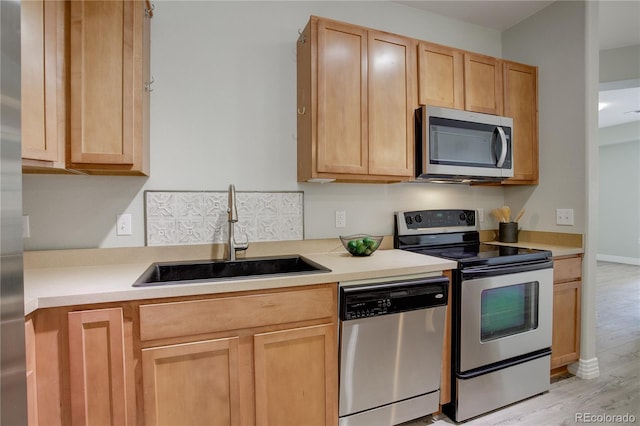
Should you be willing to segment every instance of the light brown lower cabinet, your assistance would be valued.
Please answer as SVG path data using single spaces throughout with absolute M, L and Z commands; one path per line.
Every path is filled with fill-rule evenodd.
M 254 336 L 254 357 L 256 400 L 256 425 L 329 425 L 337 422 L 337 395 L 335 391 L 337 374 L 337 363 L 333 363 L 337 352 L 336 343 L 336 324 L 323 324 L 313 326 L 261 333 Z
M 131 409 L 135 408 L 134 389 L 127 387 L 127 378 L 132 376 L 127 369 L 125 343 L 125 332 L 123 308 L 114 308 L 76 311 L 68 313 L 69 363 L 71 402 L 71 421 L 73 425 L 93 425 L 104 424 L 123 425 L 134 424 L 135 414 Z
M 144 396 L 144 417 L 146 425 L 201 425 L 205 424 L 228 425 L 281 425 L 285 424 L 330 425 L 337 423 L 337 284 L 330 284 L 259 293 L 253 292 L 194 300 L 144 304 L 140 306 L 140 327 Z
M 553 325 L 551 368 L 553 373 L 564 371 L 567 365 L 578 360 L 580 355 L 581 305 L 581 296 L 582 256 L 554 257 Z
M 150 425 L 240 425 L 240 397 L 238 337 L 232 337 L 150 348 L 142 350 L 145 424 Z
M 29 315 L 26 324 L 27 379 L 28 385 L 28 421 L 30 425 L 84 425 L 105 424 L 136 425 L 136 389 L 132 311 L 130 304 L 125 303 L 120 306 L 110 305 L 95 305 L 80 309 L 72 307 L 41 309 Z
M 36 359 L 35 336 L 35 332 L 32 318 L 28 317 L 25 322 L 25 336 L 26 358 L 26 372 L 27 394 L 27 402 L 28 406 L 27 417 L 27 424 L 30 426 L 35 426 L 39 424 L 37 406 L 38 406 L 37 393 Z
M 272 290 L 240 292 L 196 297 L 172 298 L 94 305 L 40 309 L 29 315 L 25 324 L 27 335 L 29 405 L 29 424 L 52 425 L 94 425 L 98 424 L 137 425 L 280 425 L 284 424 L 335 425 L 338 419 L 337 283 Z

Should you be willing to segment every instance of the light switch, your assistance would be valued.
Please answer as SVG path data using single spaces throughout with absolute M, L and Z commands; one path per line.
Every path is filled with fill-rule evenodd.
M 117 216 L 116 227 L 116 234 L 119 236 L 125 236 L 132 235 L 132 218 L 131 214 L 126 213 Z

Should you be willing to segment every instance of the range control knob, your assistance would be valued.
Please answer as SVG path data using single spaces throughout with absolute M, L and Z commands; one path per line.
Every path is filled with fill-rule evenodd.
M 423 218 L 421 214 L 416 214 L 415 216 L 415 220 L 417 223 L 421 223 L 423 220 Z
M 473 212 L 469 212 L 469 213 L 467 216 L 467 223 L 469 226 L 473 226 L 475 223 L 475 213 Z
M 467 216 L 465 212 L 461 212 L 459 215 L 460 222 L 461 221 L 465 221 L 467 220 Z
M 413 218 L 411 216 L 407 215 L 405 217 L 405 221 L 407 225 L 411 225 L 413 222 Z

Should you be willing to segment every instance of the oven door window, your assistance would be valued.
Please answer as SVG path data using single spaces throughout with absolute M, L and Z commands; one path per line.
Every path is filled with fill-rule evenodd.
M 485 342 L 536 329 L 538 325 L 538 311 L 539 283 L 536 281 L 519 284 L 483 290 L 481 294 L 481 341 Z

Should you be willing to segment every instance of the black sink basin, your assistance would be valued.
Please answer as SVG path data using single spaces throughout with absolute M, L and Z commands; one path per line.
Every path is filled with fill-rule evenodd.
M 132 286 L 137 287 L 177 284 L 182 284 L 246 278 L 252 278 L 265 275 L 281 275 L 331 272 L 331 270 L 306 258 L 298 255 L 292 256 L 262 257 L 240 259 L 233 261 L 217 261 L 207 260 L 197 261 L 163 262 L 153 263 L 136 281 Z

